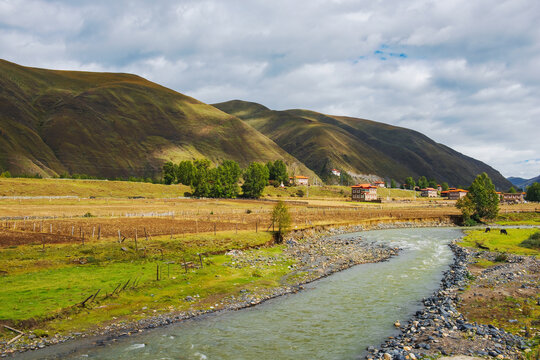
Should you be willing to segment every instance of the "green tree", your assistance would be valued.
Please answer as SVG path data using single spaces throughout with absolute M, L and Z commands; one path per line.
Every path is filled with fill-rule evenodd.
M 265 186 L 268 184 L 269 177 L 269 173 L 268 169 L 265 165 L 256 162 L 252 162 L 243 174 L 244 182 L 242 186 L 243 196 L 250 198 L 258 198 L 261 196 Z
M 426 177 L 425 176 L 421 176 L 418 180 L 417 185 L 422 189 L 428 187 L 428 182 Z
M 539 202 L 540 200 L 540 183 L 536 182 L 531 185 L 527 187 L 526 196 L 526 200 L 528 201 Z
M 237 162 L 230 160 L 225 160 L 221 165 L 214 169 L 210 170 L 209 180 L 211 184 L 210 195 L 211 197 L 228 198 L 234 198 L 238 196 L 239 192 L 238 182 L 241 175 L 241 169 Z
M 283 240 L 284 235 L 290 230 L 291 221 L 291 217 L 287 207 L 285 203 L 280 200 L 274 207 L 272 213 L 272 223 L 275 227 L 277 224 L 277 231 L 275 232 L 276 242 L 280 244 Z
M 194 180 L 196 172 L 196 169 L 192 161 L 188 160 L 185 160 L 180 162 L 177 167 L 177 174 L 176 172 L 177 181 L 182 184 L 189 186 L 191 186 Z
M 340 185 L 347 186 L 354 185 L 354 181 L 351 175 L 345 171 L 341 169 L 340 174 Z
M 397 185 L 394 179 L 391 179 L 390 186 L 392 188 L 396 188 L 397 186 Z
M 508 193 L 517 193 L 517 191 L 512 185 L 508 191 Z
M 449 186 L 447 182 L 443 182 L 441 185 L 443 191 L 447 191 L 449 188 Z
M 287 185 L 288 177 L 287 168 L 285 164 L 282 160 L 277 160 L 274 162 L 269 161 L 266 165 L 268 169 L 269 173 L 269 179 L 274 181 L 274 186 L 278 186 L 282 183 Z
M 416 184 L 415 180 L 411 177 L 407 177 L 405 180 L 405 188 L 407 188 L 411 190 L 415 190 L 414 189 L 416 185 Z
M 472 218 L 476 221 L 480 221 L 482 219 L 492 219 L 497 216 L 498 212 L 499 197 L 491 180 L 486 173 L 478 175 L 469 188 L 468 194 L 463 198 L 459 200 L 456 206 L 461 209 L 464 219 Z
M 430 187 L 436 189 L 437 189 L 438 182 L 434 179 L 430 179 L 428 182 L 428 187 Z
M 175 183 L 176 183 L 176 165 L 171 162 L 166 162 L 163 166 L 163 179 L 165 184 L 169 185 Z
M 210 170 L 211 164 L 210 160 L 206 159 L 199 159 L 194 161 L 195 172 L 193 180 L 191 185 L 192 191 L 194 196 L 199 197 L 210 197 Z

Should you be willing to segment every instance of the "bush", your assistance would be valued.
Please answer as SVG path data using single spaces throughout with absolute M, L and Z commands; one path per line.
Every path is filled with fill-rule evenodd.
M 252 212 L 252 210 L 248 209 L 246 210 L 246 214 L 251 214 Z
M 473 219 L 469 217 L 469 218 L 464 219 L 463 222 L 463 226 L 473 226 L 477 225 L 477 222 Z
M 508 259 L 508 255 L 505 253 L 502 253 L 498 254 L 494 260 L 496 262 L 506 262 Z
M 535 232 L 529 236 L 529 238 L 520 243 L 520 246 L 528 248 L 531 248 L 540 249 L 540 232 Z
M 296 192 L 296 196 L 299 197 L 304 197 L 305 193 L 302 189 L 300 189 Z
M 83 217 L 90 218 L 90 217 L 94 217 L 94 215 L 93 215 L 89 212 L 88 212 L 84 214 Z

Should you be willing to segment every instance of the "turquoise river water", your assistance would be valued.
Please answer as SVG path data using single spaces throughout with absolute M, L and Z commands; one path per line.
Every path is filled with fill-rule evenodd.
M 393 324 L 397 319 L 403 323 L 421 307 L 421 299 L 432 294 L 438 287 L 443 274 L 454 257 L 447 243 L 462 236 L 461 230 L 450 228 L 419 228 L 370 231 L 344 235 L 340 237 L 355 237 L 360 236 L 369 241 L 383 242 L 404 249 L 398 256 L 381 263 L 359 265 L 306 285 L 304 291 L 270 300 L 258 306 L 237 311 L 222 312 L 144 332 L 135 336 L 122 338 L 103 346 L 92 346 L 88 343 L 81 342 L 55 346 L 40 352 L 24 354 L 21 358 L 72 359 L 202 359 L 363 359 L 367 345 L 377 346 L 396 331 Z

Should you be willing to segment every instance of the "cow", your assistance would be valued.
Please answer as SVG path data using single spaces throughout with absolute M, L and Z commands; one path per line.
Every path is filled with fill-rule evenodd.
M 486 233 L 490 232 L 491 231 L 490 227 L 486 227 L 485 232 Z
M 500 234 L 508 235 L 508 233 L 506 229 L 500 229 Z

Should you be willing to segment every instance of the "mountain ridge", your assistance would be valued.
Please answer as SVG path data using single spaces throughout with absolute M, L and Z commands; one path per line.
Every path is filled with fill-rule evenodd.
M 234 100 L 212 105 L 218 108 L 240 118 L 273 140 L 283 148 L 301 161 L 323 178 L 329 174 L 333 167 L 359 174 L 375 174 L 388 180 L 392 178 L 402 182 L 406 176 L 435 178 L 439 181 L 446 181 L 455 186 L 467 186 L 480 172 L 487 172 L 499 189 L 507 188 L 511 185 L 498 171 L 483 163 L 458 152 L 442 144 L 437 143 L 417 131 L 369 120 L 351 117 L 327 115 L 308 110 L 297 109 L 275 111 L 255 103 Z

